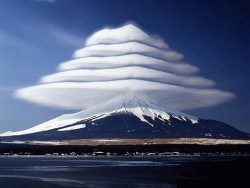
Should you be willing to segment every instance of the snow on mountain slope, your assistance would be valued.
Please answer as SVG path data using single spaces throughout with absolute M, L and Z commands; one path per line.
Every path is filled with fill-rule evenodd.
M 86 126 L 85 124 L 78 124 L 80 125 L 76 125 L 64 128 L 59 129 L 58 131 L 68 131 L 75 130 L 83 128 L 87 127 Z
M 127 113 L 132 114 L 137 117 L 142 121 L 153 126 L 153 124 L 148 122 L 144 117 L 147 116 L 153 120 L 156 118 L 160 119 L 163 121 L 168 121 L 171 116 L 179 120 L 184 121 L 190 120 L 194 124 L 198 122 L 198 118 L 191 116 L 181 112 L 174 109 L 165 107 L 153 100 L 148 98 L 147 96 L 139 93 L 128 92 L 124 92 L 107 101 L 95 106 L 76 113 L 72 114 L 63 115 L 51 120 L 41 124 L 25 130 L 14 132 L 9 131 L 2 134 L 0 136 L 12 136 L 23 135 L 40 132 L 56 129 L 62 129 L 67 126 L 83 120 L 92 120 L 92 121 L 110 116 L 116 113 Z

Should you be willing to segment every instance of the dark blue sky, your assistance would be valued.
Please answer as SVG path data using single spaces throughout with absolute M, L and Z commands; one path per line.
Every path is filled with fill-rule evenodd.
M 156 0 L 128 0 L 124 1 L 114 0 L 101 0 L 97 1 L 71 0 L 0 0 L 0 121 L 0 132 L 11 130 L 19 130 L 30 127 L 55 117 L 63 113 L 68 113 L 73 111 L 59 110 L 40 106 L 16 99 L 12 96 L 16 89 L 35 84 L 41 76 L 53 73 L 60 62 L 70 60 L 73 52 L 78 48 L 83 47 L 85 39 L 95 31 L 107 26 L 119 26 L 129 21 L 133 21 L 149 33 L 161 36 L 175 50 L 185 55 L 185 61 L 202 69 L 198 74 L 217 82 L 216 88 L 234 93 L 237 97 L 230 102 L 213 107 L 189 111 L 186 112 L 198 117 L 223 121 L 245 131 L 250 132 L 250 104 L 249 100 L 250 92 L 250 52 L 250 3 L 243 1 L 204 0 L 200 1 L 192 0 L 166 0 L 162 1 Z

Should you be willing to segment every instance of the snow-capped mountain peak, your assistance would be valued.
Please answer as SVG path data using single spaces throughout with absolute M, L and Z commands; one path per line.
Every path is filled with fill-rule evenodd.
M 144 117 L 145 116 L 151 117 L 154 121 L 155 118 L 161 118 L 166 120 L 170 120 L 169 119 L 171 115 L 176 118 L 184 120 L 188 119 L 194 123 L 195 123 L 199 120 L 197 118 L 181 112 L 174 109 L 165 107 L 153 100 L 148 98 L 146 95 L 129 91 L 124 91 L 113 98 L 94 107 L 92 107 L 74 114 L 68 115 L 64 118 L 68 119 L 70 115 L 70 119 L 78 119 L 79 117 L 87 119 L 87 118 L 91 118 L 94 116 L 98 116 L 98 118 L 103 118 L 115 113 L 129 113 L 134 115 L 142 121 L 146 122 L 150 124 Z
M 73 114 L 69 114 L 63 115 L 51 120 L 28 129 L 22 131 L 12 132 L 11 131 L 1 134 L 0 136 L 12 136 L 29 134 L 34 133 L 56 129 L 62 128 L 81 121 L 85 120 L 89 120 L 93 121 L 107 117 L 118 113 L 121 114 L 130 114 L 135 116 L 144 122 L 152 126 L 155 126 L 144 117 L 148 117 L 154 120 L 157 118 L 163 121 L 170 121 L 170 117 L 172 117 L 182 121 L 190 120 L 193 124 L 198 122 L 198 118 L 191 116 L 171 108 L 165 107 L 158 103 L 154 100 L 150 99 L 145 95 L 140 93 L 136 93 L 129 91 L 124 91 L 113 98 L 107 101 L 90 108 L 81 111 Z

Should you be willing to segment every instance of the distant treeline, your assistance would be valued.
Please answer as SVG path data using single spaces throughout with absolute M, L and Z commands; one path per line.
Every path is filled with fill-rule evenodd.
M 13 154 L 20 154 L 41 155 L 52 154 L 56 153 L 61 154 L 66 153 L 64 154 L 74 153 L 79 155 L 84 154 L 90 154 L 96 152 L 101 152 L 104 154 L 108 153 L 112 154 L 123 155 L 127 154 L 144 153 L 156 153 L 154 154 L 173 152 L 177 152 L 181 154 L 187 154 L 200 153 L 207 154 L 211 153 L 215 154 L 223 153 L 250 154 L 250 145 L 202 145 L 182 144 L 174 145 L 176 144 L 166 145 L 156 145 L 158 144 L 152 145 L 100 145 L 96 146 L 62 145 L 42 145 L 20 144 L 14 144 L 0 143 L 0 155 Z

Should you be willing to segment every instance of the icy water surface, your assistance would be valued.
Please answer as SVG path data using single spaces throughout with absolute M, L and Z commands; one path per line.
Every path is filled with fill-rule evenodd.
M 0 188 L 23 187 L 33 187 L 37 188 L 44 187 L 48 188 L 65 187 L 85 187 L 102 188 L 113 187 L 124 188 L 122 187 L 156 188 L 167 187 L 165 188 L 194 187 L 242 187 L 250 177 L 248 173 L 244 173 L 243 170 L 250 170 L 250 156 L 223 156 L 207 156 L 203 157 L 197 156 L 178 156 L 156 157 L 50 157 L 44 157 L 33 156 L 29 157 L 0 157 Z

